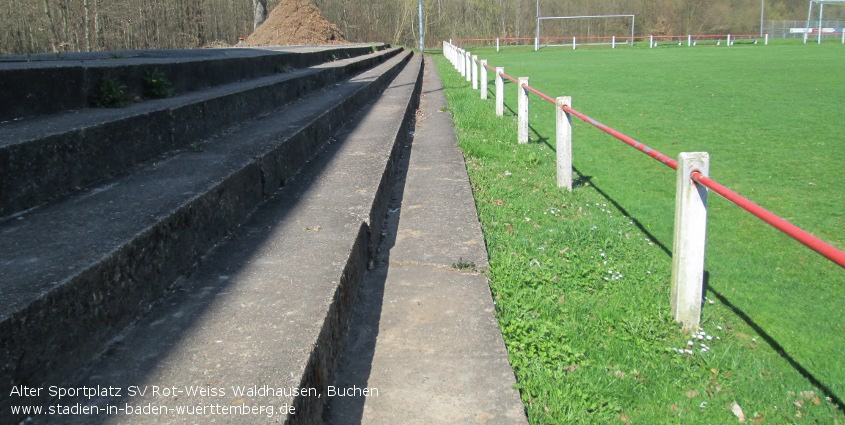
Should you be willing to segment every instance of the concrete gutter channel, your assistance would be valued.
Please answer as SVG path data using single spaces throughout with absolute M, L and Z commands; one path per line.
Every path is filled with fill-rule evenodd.
M 74 371 L 136 317 L 149 310 L 177 278 L 188 272 L 217 244 L 239 226 L 253 210 L 295 174 L 360 107 L 373 99 L 407 63 L 411 54 L 404 53 L 349 81 L 334 85 L 233 132 L 208 139 L 201 146 L 205 152 L 185 152 L 136 171 L 107 184 L 0 223 L 3 272 L 0 276 L 0 320 L 0 382 L 37 386 L 53 384 Z M 352 265 L 345 268 L 340 282 L 352 281 L 361 273 L 369 243 L 362 242 L 360 234 L 370 227 L 359 219 Z M 327 385 L 334 356 L 330 353 L 309 355 L 315 365 L 301 383 Z M 333 346 L 322 342 L 339 338 L 338 324 L 345 322 L 342 313 L 320 319 L 327 323 L 314 347 L 316 352 Z M 6 412 L 16 399 L 0 395 L 0 411 Z M 332 296 L 348 305 L 351 287 Z M 380 211 L 368 211 L 369 220 L 377 227 Z M 307 402 L 290 400 L 303 408 L 308 411 Z
M 337 58 L 347 58 L 364 55 L 388 48 L 385 44 L 363 45 L 301 49 L 267 49 L 249 48 L 167 51 L 127 51 L 103 53 L 65 53 L 61 55 L 20 55 L 5 57 L 0 62 L 0 93 L 4 94 L 0 102 L 0 122 L 88 107 L 93 93 L 104 78 L 117 78 L 126 86 L 132 96 L 142 96 L 142 79 L 155 70 L 163 71 L 179 94 L 214 86 L 272 75 L 282 69 L 307 67 L 327 62 Z M 43 93 L 51 93 L 49 97 L 42 96 Z
M 88 109 L 0 125 L 0 217 L 16 213 L 68 194 L 105 178 L 127 171 L 138 164 L 158 157 L 172 150 L 183 149 L 215 133 L 285 104 L 305 94 L 329 85 L 383 62 L 397 54 L 402 49 L 389 49 L 299 70 L 221 86 L 168 99 L 151 100 L 122 109 Z M 214 70 L 226 64 L 226 60 L 205 60 L 192 62 L 174 62 L 172 66 L 187 67 L 192 74 L 185 74 L 207 85 L 219 82 Z M 152 65 L 124 65 L 112 71 L 143 75 L 144 70 Z M 335 50 L 316 52 L 315 57 L 287 54 L 281 57 L 299 58 L 302 63 L 309 63 Z M 251 60 L 261 64 L 264 56 L 253 58 L 238 58 L 244 67 Z M 197 71 L 208 65 L 213 71 Z M 97 68 L 81 68 L 87 72 Z

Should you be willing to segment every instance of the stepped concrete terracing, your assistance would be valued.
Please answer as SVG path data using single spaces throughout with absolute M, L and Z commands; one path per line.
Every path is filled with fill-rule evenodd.
M 397 141 L 407 138 L 420 86 L 421 58 L 414 57 L 379 98 L 332 138 L 331 144 L 277 195 L 269 200 L 225 243 L 218 247 L 194 273 L 179 282 L 174 291 L 118 339 L 102 356 L 85 367 L 73 386 L 111 385 L 126 388 L 132 385 L 178 389 L 173 396 L 156 395 L 82 398 L 65 402 L 101 406 L 144 406 L 150 403 L 170 409 L 202 405 L 289 406 L 293 414 L 229 415 L 212 413 L 211 409 L 200 415 L 117 415 L 107 422 L 112 423 L 321 423 L 325 390 L 332 379 L 339 346 L 357 289 L 381 229 L 400 151 Z M 49 420 L 55 423 L 105 423 L 106 417 L 55 417 Z M 272 394 L 238 394 L 235 387 L 274 389 Z M 214 389 L 215 395 L 186 393 L 187 386 Z M 302 394 L 293 394 L 292 389 L 302 389 Z
M 252 210 L 291 178 L 330 138 L 361 106 L 372 100 L 403 67 L 410 57 L 406 52 L 358 76 L 314 94 L 234 130 L 209 139 L 199 145 L 197 151 L 179 153 L 120 178 L 46 206 L 15 217 L 0 224 L 3 272 L 0 276 L 0 292 L 4 301 L 0 309 L 0 381 L 39 385 L 73 371 L 103 343 L 155 302 L 177 277 L 190 270 L 204 254 L 237 227 Z M 0 409 L 5 409 L 11 401 L 0 397 Z
M 114 79 L 125 85 L 128 95 L 135 97 L 143 96 L 143 81 L 155 70 L 166 76 L 177 94 L 219 85 L 266 76 L 286 70 L 311 66 L 333 60 L 358 56 L 387 48 L 384 44 L 367 44 L 326 47 L 240 48 L 189 50 L 149 50 L 23 55 L 11 55 L 0 58 L 0 122 L 24 119 L 39 115 L 52 114 L 66 110 L 81 109 L 90 106 L 101 83 L 106 79 Z
M 45 135 L 71 132 L 62 146 L 85 146 L 101 138 L 139 135 L 140 150 L 154 149 L 149 159 L 121 157 L 121 150 L 74 158 L 76 148 L 55 150 L 45 165 L 70 169 L 70 161 L 84 161 L 81 171 L 121 164 L 86 183 L 50 195 L 53 200 L 0 219 L 0 424 L 60 424 L 327 423 L 526 423 L 497 324 L 486 278 L 477 271 L 486 267 L 486 253 L 464 167 L 435 68 L 410 51 L 389 49 L 277 75 L 262 76 L 132 106 L 127 110 L 67 112 L 4 124 L 38 134 L 26 121 L 46 124 Z M 141 118 L 144 110 L 168 110 L 171 122 L 159 125 Z M 10 414 L 12 406 L 37 406 L 53 414 Z M 98 117 L 75 128 L 72 117 L 90 112 Z M 207 55 L 206 51 L 160 52 L 178 58 Z M 191 138 L 190 149 L 157 139 Z M 53 389 L 89 389 L 59 397 Z M 7 131 L 9 145 L 20 145 L 23 139 Z M 10 185 L 15 191 L 32 180 L 25 177 Z M 364 388 L 375 388 L 378 393 L 356 398 Z M 21 155 L 8 155 L 12 164 Z
M 0 126 L 0 216 L 18 212 L 65 195 L 105 178 L 124 172 L 142 162 L 151 160 L 175 149 L 187 149 L 208 136 L 290 102 L 305 94 L 347 78 L 386 60 L 398 53 L 399 49 L 388 49 L 346 59 L 248 80 L 220 85 L 173 98 L 150 100 L 119 109 L 92 108 L 7 123 Z M 226 63 L 222 60 L 173 62 L 173 66 L 189 66 L 203 69 L 201 65 Z M 218 80 L 193 70 L 192 76 L 209 84 Z M 125 65 L 126 72 L 139 73 L 144 64 L 133 66 Z

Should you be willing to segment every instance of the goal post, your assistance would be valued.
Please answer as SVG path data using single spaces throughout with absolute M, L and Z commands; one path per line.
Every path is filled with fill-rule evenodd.
M 609 15 L 555 16 L 537 16 L 537 30 L 536 49 L 547 46 L 566 46 L 578 44 L 590 44 L 594 45 L 601 44 L 612 45 L 622 44 L 633 45 L 635 30 L 635 14 L 613 14 Z

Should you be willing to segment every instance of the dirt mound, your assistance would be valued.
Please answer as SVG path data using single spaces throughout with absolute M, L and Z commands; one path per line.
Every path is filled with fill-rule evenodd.
M 315 45 L 345 43 L 346 41 L 340 30 L 323 16 L 320 10 L 308 0 L 284 0 L 272 10 L 265 22 L 250 35 L 245 42 L 245 46 L 297 45 L 302 44 Z

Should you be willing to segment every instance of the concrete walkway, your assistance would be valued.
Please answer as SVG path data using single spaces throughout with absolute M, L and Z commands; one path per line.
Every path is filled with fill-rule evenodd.
M 415 135 L 406 150 L 399 178 L 393 192 L 377 263 L 364 277 L 334 385 L 338 392 L 330 401 L 325 416 L 326 424 L 413 424 L 518 424 L 527 422 L 501 335 L 494 313 L 494 308 L 486 277 L 470 268 L 458 267 L 459 263 L 481 269 L 487 267 L 487 255 L 462 155 L 457 148 L 453 122 L 448 112 L 441 82 L 432 61 L 427 57 Z

